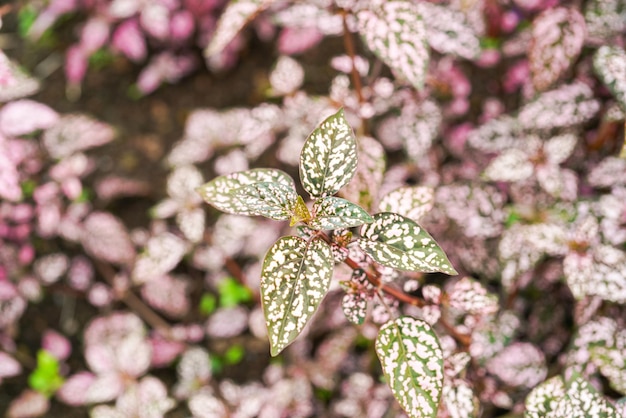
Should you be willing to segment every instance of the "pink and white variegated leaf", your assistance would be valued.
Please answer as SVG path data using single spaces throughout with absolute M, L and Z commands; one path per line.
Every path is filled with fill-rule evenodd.
M 568 286 L 576 299 L 581 299 L 587 296 L 598 296 L 605 300 L 620 303 L 626 303 L 626 253 L 616 248 L 606 245 L 599 245 L 586 253 L 571 252 L 564 258 L 564 272 Z
M 120 220 L 109 213 L 103 212 L 93 212 L 85 219 L 81 236 L 81 242 L 85 250 L 90 254 L 98 259 L 118 265 L 131 263 L 135 257 L 136 253 L 128 232 L 125 226 Z
M 345 187 L 340 190 L 339 195 L 355 203 L 368 210 L 373 209 L 372 205 L 377 197 L 378 191 L 382 183 L 386 164 L 384 148 L 379 142 L 370 137 L 359 137 L 357 143 L 358 162 L 355 173 L 351 181 Z
M 488 360 L 486 366 L 488 372 L 496 376 L 507 385 L 518 387 L 532 388 L 544 380 L 547 375 L 547 371 L 546 361 L 543 353 L 536 347 L 532 344 L 523 342 L 516 342 L 506 347 L 495 356 Z
M 600 108 L 600 104 L 594 97 L 593 91 L 586 84 L 577 81 L 540 94 L 536 99 L 522 107 L 518 115 L 518 120 L 523 128 L 531 130 L 546 130 L 556 128 L 564 128 L 571 127 L 585 123 L 594 117 Z
M 612 344 L 605 344 L 595 345 L 590 348 L 590 352 L 593 363 L 600 369 L 601 374 L 607 378 L 611 387 L 622 395 L 626 395 L 626 330 L 622 329 L 616 333 Z
M 23 100 L 14 101 L 7 104 L 0 110 L 0 131 L 7 136 L 15 137 L 32 133 L 39 130 L 49 128 L 55 124 L 59 118 L 58 113 L 51 108 L 43 104 L 30 100 L 23 99 Z
M 604 45 L 597 50 L 594 56 L 594 68 L 596 73 L 605 85 L 612 93 L 621 106 L 623 110 L 626 110 L 626 51 L 620 47 Z
M 378 206 L 379 212 L 394 212 L 418 222 L 422 216 L 423 216 L 431 210 L 434 204 L 434 189 L 424 186 L 405 186 L 397 189 L 383 196 Z
M 308 241 L 298 237 L 289 236 L 280 238 L 270 249 L 263 262 L 260 287 L 261 297 L 270 343 L 272 356 L 276 356 L 298 336 L 312 316 L 328 291 L 332 275 L 334 262 L 331 248 L 327 243 L 319 239 Z
M 156 278 L 170 272 L 182 259 L 187 252 L 188 246 L 185 240 L 169 232 L 164 232 L 150 238 L 147 243 L 144 250 L 137 259 L 133 269 L 132 276 L 135 283 L 140 284 Z
M 196 189 L 205 201 L 221 211 L 232 214 L 252 216 L 260 214 L 256 211 L 264 201 L 263 196 L 270 199 L 268 188 L 285 193 L 280 201 L 285 202 L 289 195 L 293 197 L 292 206 L 296 200 L 295 188 L 292 178 L 283 171 L 275 169 L 253 169 L 218 177 Z M 258 192 L 264 195 L 254 198 L 255 189 L 249 187 L 263 182 L 265 186 L 260 186 Z M 279 200 L 279 195 L 274 198 Z M 281 211 L 279 204 L 278 213 Z
M 50 400 L 45 394 L 31 389 L 25 389 L 21 394 L 12 400 L 6 412 L 6 418 L 24 418 L 44 416 L 49 411 L 50 405 Z
M 427 41 L 433 49 L 443 54 L 449 54 L 458 56 L 467 59 L 475 59 L 480 55 L 481 51 L 480 40 L 472 27 L 467 21 L 465 16 L 462 12 L 455 10 L 448 5 L 432 3 L 424 1 L 419 1 L 417 5 L 420 14 L 425 23 L 427 32 Z
M 488 293 L 486 289 L 477 281 L 469 277 L 465 277 L 454 283 L 448 291 L 448 304 L 452 307 L 471 314 L 480 315 L 487 315 L 495 313 L 498 309 L 498 300 L 496 295 Z
M 621 0 L 592 0 L 585 3 L 584 15 L 589 35 L 594 38 L 607 39 L 616 34 L 620 33 L 626 29 L 626 8 Z
M 204 52 L 205 56 L 208 57 L 221 53 L 242 29 L 249 22 L 257 16 L 261 12 L 275 2 L 275 0 L 234 0 L 229 2 L 226 8 L 220 17 L 215 31 L 209 43 Z
M 269 76 L 269 80 L 272 88 L 272 94 L 280 96 L 287 95 L 296 91 L 303 84 L 305 74 L 303 67 L 294 59 L 286 55 L 282 55 L 278 59 L 272 71 Z
M 529 60 L 533 84 L 537 90 L 542 91 L 550 87 L 570 67 L 581 51 L 586 37 L 586 27 L 584 17 L 575 8 L 557 7 L 546 10 L 534 19 L 532 29 L 532 39 L 529 52 Z
M 189 311 L 190 305 L 189 298 L 187 294 L 188 283 L 184 279 L 165 275 L 154 280 L 150 280 L 142 286 L 141 291 L 142 297 L 148 304 L 172 318 L 179 318 L 185 315 Z
M 21 373 L 22 369 L 20 363 L 12 357 L 5 353 L 0 350 L 0 383 L 3 377 L 4 378 L 8 377 L 15 376 Z
M 203 209 L 199 208 L 185 208 L 176 214 L 176 222 L 181 231 L 186 238 L 193 243 L 197 243 L 203 240 L 205 225 L 205 214 Z
M 524 180 L 530 177 L 534 171 L 534 167 L 525 151 L 518 149 L 511 149 L 503 153 L 491 161 L 485 170 L 484 175 L 486 179 L 494 181 L 499 181 L 516 182 Z
M 372 2 L 370 9 L 361 10 L 357 15 L 358 29 L 366 46 L 394 71 L 410 82 L 416 89 L 423 89 L 429 64 L 428 35 L 426 25 L 416 4 L 407 0 L 391 0 L 380 2 Z
M 375 215 L 372 223 L 364 225 L 361 229 L 361 238 L 358 242 L 360 248 L 380 264 L 400 270 L 423 272 L 441 272 L 452 275 L 457 274 L 444 252 L 426 230 L 410 219 L 395 213 L 383 212 Z
M 368 301 L 366 297 L 360 293 L 346 293 L 342 299 L 341 306 L 342 304 L 342 310 L 347 319 L 352 323 L 358 325 L 363 324 L 367 315 Z
M 113 140 L 115 136 L 115 132 L 111 126 L 85 115 L 77 114 L 63 115 L 57 123 L 45 132 L 42 138 L 43 143 L 50 155 L 55 158 L 61 158 L 69 156 L 77 152 L 103 145 Z
M 355 135 L 345 117 L 344 110 L 341 109 L 334 114 L 325 119 L 307 138 L 301 151 L 299 168 L 302 185 L 307 192 L 313 197 L 321 197 L 330 196 L 336 193 L 343 187 L 350 182 L 356 170 L 357 164 L 357 149 Z
M 312 228 L 316 230 L 330 230 L 354 227 L 372 222 L 373 218 L 361 207 L 347 200 L 336 197 L 330 196 L 316 200 L 313 206 L 314 218 L 307 224 Z
M 626 159 L 610 156 L 607 157 L 594 167 L 589 176 L 589 183 L 595 187 L 609 187 L 622 185 L 626 185 Z
M 39 90 L 40 86 L 39 81 L 31 77 L 20 69 L 19 65 L 10 60 L 0 49 L 0 102 L 7 102 L 34 94 Z
M 491 119 L 469 133 L 467 140 L 470 146 L 487 153 L 500 152 L 504 151 L 513 147 L 523 138 L 523 133 L 519 121 L 514 117 L 507 115 L 503 115 L 496 118 Z
M 411 418 L 436 417 L 443 386 L 443 353 L 436 334 L 429 324 L 421 320 L 404 316 L 388 322 L 382 326 L 376 341 L 375 348 L 388 384 L 398 402 Z
M 459 379 L 455 379 L 450 382 L 446 382 L 443 387 L 442 394 L 442 400 L 448 413 L 450 418 L 473 418 L 478 417 L 480 404 L 471 386 L 466 381 Z

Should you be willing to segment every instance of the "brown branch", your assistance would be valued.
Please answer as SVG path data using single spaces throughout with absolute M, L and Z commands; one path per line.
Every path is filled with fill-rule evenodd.
M 166 338 L 172 338 L 171 326 L 153 310 L 148 306 L 129 289 L 128 289 L 121 295 L 120 300 L 126 304 L 132 311 L 136 313 L 147 323 L 161 335 Z M 114 287 L 114 281 L 115 271 L 111 266 L 102 262 L 93 260 L 98 271 L 109 284 L 110 286 Z
M 356 53 L 354 44 L 353 39 L 348 27 L 347 20 L 347 11 L 341 9 L 341 13 L 343 20 L 343 37 L 344 45 L 346 52 L 351 59 L 352 63 L 351 73 L 351 77 L 354 87 L 359 103 L 365 103 L 364 97 L 362 91 L 363 87 L 362 86 L 361 80 L 356 67 Z

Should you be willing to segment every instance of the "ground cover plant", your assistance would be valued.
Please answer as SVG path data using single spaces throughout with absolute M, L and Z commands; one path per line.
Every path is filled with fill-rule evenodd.
M 626 105 L 626 5 L 622 0 L 477 2 L 397 0 L 234 1 L 32 0 L 1 6 L 0 104 L 0 413 L 10 418 L 45 416 L 137 417 L 626 417 L 626 149 L 623 142 Z M 208 105 L 219 95 L 246 98 L 223 106 Z M 138 123 L 147 112 L 154 123 Z M 128 151 L 137 145 L 139 158 Z

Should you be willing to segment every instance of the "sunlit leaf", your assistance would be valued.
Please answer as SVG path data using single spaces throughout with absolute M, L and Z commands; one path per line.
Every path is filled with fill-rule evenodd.
M 473 29 L 466 20 L 465 16 L 462 12 L 455 10 L 448 5 L 432 3 L 420 0 L 417 4 L 420 15 L 425 23 L 427 32 L 427 41 L 433 49 L 443 54 L 449 54 L 456 55 L 463 58 L 472 59 L 476 58 L 481 52 L 480 41 Z
M 554 83 L 570 66 L 579 54 L 584 43 L 586 32 L 585 19 L 575 8 L 555 7 L 546 10 L 534 19 L 532 30 L 532 40 L 529 55 L 529 59 L 533 83 L 536 89 L 540 91 L 544 90 Z
M 565 384 L 561 376 L 556 376 L 545 381 L 533 389 L 526 398 L 525 403 L 526 410 L 524 414 L 524 418 L 545 418 L 553 416 L 553 413 L 559 401 L 564 397 L 566 389 Z
M 295 190 L 292 178 L 283 171 L 275 169 L 254 169 L 245 171 L 233 173 L 223 176 L 218 177 L 196 189 L 205 201 L 220 210 L 224 212 L 232 214 L 253 216 L 258 214 L 256 209 L 261 205 L 263 198 L 255 199 L 249 196 L 256 189 L 250 189 L 248 186 L 260 183 L 270 183 L 278 185 L 275 187 L 290 194 L 293 192 L 293 198 L 295 199 Z M 261 186 L 260 189 L 267 193 L 267 186 Z M 291 192 L 286 192 L 287 188 Z
M 358 29 L 367 47 L 392 69 L 405 78 L 417 89 L 423 88 L 428 68 L 429 56 L 426 26 L 420 14 L 420 10 L 415 3 L 405 0 L 392 0 L 381 2 L 372 2 L 372 8 L 360 11 L 357 15 Z
M 410 417 L 415 418 L 436 417 L 443 386 L 443 353 L 440 347 L 437 337 L 429 324 L 423 321 L 409 317 L 400 317 L 383 325 L 376 340 L 375 348 L 388 384 L 397 400 Z
M 424 215 L 431 210 L 434 204 L 434 193 L 433 188 L 421 186 L 405 186 L 397 189 L 385 195 L 381 200 L 378 206 L 379 212 L 393 212 L 411 219 L 417 222 Z
M 294 226 L 299 222 L 306 222 L 310 221 L 312 217 L 302 197 L 298 195 L 293 209 L 293 213 L 290 220 L 290 226 Z
M 308 241 L 298 237 L 289 236 L 280 238 L 270 249 L 265 257 L 262 269 L 260 290 L 270 343 L 272 356 L 276 356 L 299 335 L 316 310 L 329 288 L 333 267 L 333 258 L 330 246 L 320 239 Z
M 314 217 L 309 223 L 310 227 L 317 230 L 326 230 L 348 228 L 363 225 L 361 224 L 372 222 L 373 218 L 361 207 L 344 199 L 335 197 L 324 197 L 316 201 L 313 207 Z
M 357 163 L 356 140 L 353 132 L 346 120 L 342 108 L 338 112 L 324 120 L 307 138 L 301 151 L 300 164 L 300 173 L 302 184 L 307 192 L 314 197 L 320 197 L 333 195 L 350 181 L 356 170 Z
M 621 48 L 604 45 L 597 50 L 594 56 L 594 68 L 599 77 L 602 81 L 613 94 L 624 110 L 626 110 L 626 52 Z
M 361 230 L 362 239 L 358 241 L 361 248 L 375 260 L 383 265 L 402 270 L 428 272 L 441 272 L 453 275 L 457 274 L 443 251 L 431 236 L 420 226 L 412 220 L 395 213 L 384 212 L 374 215 L 374 222 L 363 226 Z
M 217 26 L 209 44 L 203 53 L 208 57 L 220 53 L 235 37 L 247 23 L 253 19 L 258 14 L 274 2 L 274 0 L 234 0 L 229 2 L 226 8 L 220 17 Z

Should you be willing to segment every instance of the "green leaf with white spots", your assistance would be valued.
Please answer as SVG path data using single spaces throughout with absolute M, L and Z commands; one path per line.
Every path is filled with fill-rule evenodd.
M 281 237 L 271 248 L 266 255 L 263 263 L 260 288 L 261 296 L 271 349 L 271 355 L 276 356 L 300 334 L 306 324 L 310 320 L 329 288 L 334 264 L 331 248 L 327 243 L 320 239 L 314 239 L 310 241 L 294 236 Z
M 303 187 L 313 197 L 321 197 L 333 195 L 349 182 L 355 173 L 357 165 L 356 139 L 352 130 L 345 118 L 343 108 L 325 120 L 307 137 L 302 150 L 300 160 L 300 174 Z
M 427 322 L 409 317 L 401 317 L 383 324 L 376 340 L 375 348 L 388 383 L 396 399 L 409 416 L 415 418 L 436 417 L 444 381 L 443 353 L 437 337 L 431 327 Z
M 291 190 L 295 190 L 295 186 L 291 177 L 283 171 L 274 169 L 254 169 L 245 171 L 233 173 L 223 176 L 218 177 L 207 183 L 195 189 L 205 201 L 221 211 L 232 214 L 252 216 L 258 214 L 255 210 L 256 202 L 250 208 L 245 201 L 250 201 L 246 196 L 250 194 L 250 190 L 246 191 L 244 197 L 244 190 L 247 186 L 258 183 L 276 183 L 285 186 Z
M 248 185 L 240 189 L 240 194 L 239 199 L 243 206 L 253 214 L 262 216 L 276 220 L 288 220 L 292 217 L 298 195 L 294 189 L 280 183 L 272 182 L 261 182 Z
M 309 223 L 310 227 L 317 230 L 330 230 L 354 227 L 362 225 L 373 221 L 373 218 L 361 207 L 344 199 L 335 197 L 326 197 L 317 200 L 313 207 L 314 217 Z
M 381 200 L 379 204 L 379 211 L 384 212 L 393 212 L 409 218 L 418 222 L 420 218 L 431 210 L 434 204 L 434 193 L 433 189 L 429 187 L 419 186 L 410 187 L 401 187 L 385 195 Z
M 444 384 L 442 400 L 449 414 L 450 418 L 473 418 L 479 416 L 479 412 L 480 404 L 471 386 L 466 382 L 460 379 L 451 379 L 451 381 Z
M 555 376 L 545 381 L 533 389 L 526 398 L 525 403 L 526 410 L 524 416 L 526 418 L 544 418 L 550 416 L 554 411 L 559 401 L 563 399 L 566 390 L 564 380 L 559 376 Z
M 374 222 L 364 225 L 361 230 L 361 238 L 358 242 L 360 247 L 378 263 L 400 270 L 424 272 L 441 272 L 452 275 L 458 274 L 452 266 L 444 252 L 426 230 L 410 219 L 395 213 L 385 212 L 374 215 Z

